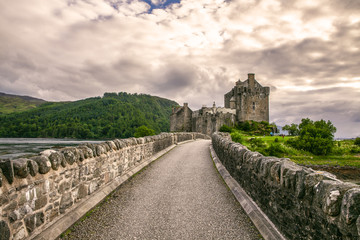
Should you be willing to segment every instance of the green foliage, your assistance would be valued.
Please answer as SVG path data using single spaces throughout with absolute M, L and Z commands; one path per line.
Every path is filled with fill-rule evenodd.
M 355 145 L 360 146 L 360 137 L 357 137 L 354 142 Z
M 265 155 L 279 157 L 284 157 L 284 156 L 287 152 L 286 148 L 281 144 L 277 143 L 272 143 L 272 144 L 263 151 L 265 151 Z
M 154 130 L 147 127 L 143 125 L 137 128 L 136 129 L 134 135 L 134 137 L 138 138 L 141 137 L 150 136 L 155 135 L 155 131 Z
M 299 138 L 287 142 L 292 146 L 298 149 L 302 149 L 303 150 L 308 151 L 316 155 L 326 155 L 330 153 L 334 146 L 333 135 L 336 131 L 336 129 L 330 121 L 323 121 L 325 120 L 315 121 L 315 122 L 307 118 L 302 120 L 299 126 Z
M 250 140 L 249 138 L 249 143 L 252 148 L 256 149 L 260 148 L 264 148 L 266 145 L 264 141 L 260 138 L 251 138 Z
M 43 137 L 92 139 L 105 138 L 127 138 L 133 136 L 137 128 L 143 125 L 152 129 L 157 133 L 169 131 L 170 124 L 169 120 L 172 110 L 172 106 L 178 106 L 176 102 L 161 98 L 143 94 L 130 94 L 123 92 L 117 93 L 105 93 L 103 97 L 98 97 L 90 98 L 73 102 L 51 102 L 45 103 L 38 107 L 24 112 L 4 115 L 0 115 L 0 137 Z
M 274 142 L 278 143 L 279 141 L 279 139 L 277 138 L 275 138 Z
M 221 126 L 219 130 L 221 132 L 229 132 L 229 134 L 232 130 L 232 128 L 224 124 L 224 125 Z
M 300 135 L 299 134 L 299 127 L 298 125 L 293 123 L 294 124 L 289 125 L 285 125 L 282 129 L 288 131 L 289 133 L 289 135 L 294 136 Z
M 0 117 L 2 113 L 3 114 L 9 114 L 15 112 L 21 112 L 34 108 L 46 102 L 43 100 L 30 97 L 13 95 L 2 93 L 0 93 Z
M 268 122 L 264 121 L 259 122 L 253 121 L 247 121 L 243 122 L 240 122 L 236 127 L 236 129 L 246 132 L 249 134 L 256 135 L 269 135 L 276 127 L 276 125 L 274 124 L 269 124 Z
M 354 140 L 347 140 L 337 141 L 339 143 L 334 145 L 331 155 L 323 156 L 317 156 L 310 152 L 299 149 L 293 148 L 288 142 L 296 141 L 297 137 L 289 136 L 277 138 L 269 136 L 256 137 L 262 139 L 263 143 L 261 148 L 258 144 L 254 144 L 251 147 L 250 140 L 254 137 L 250 135 L 235 129 L 231 134 L 233 140 L 235 143 L 237 137 L 242 140 L 240 142 L 251 150 L 259 152 L 265 156 L 286 157 L 299 164 L 308 165 L 320 165 L 343 166 L 347 166 L 360 167 L 360 159 L 358 153 L 360 153 L 360 147 L 354 144 Z M 276 139 L 278 139 L 276 143 Z
M 240 133 L 236 131 L 232 132 L 231 135 L 232 141 L 240 143 L 243 143 L 243 138 L 241 134 L 242 133 Z

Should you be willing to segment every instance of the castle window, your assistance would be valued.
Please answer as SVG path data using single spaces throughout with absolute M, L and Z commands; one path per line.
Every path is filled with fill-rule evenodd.
M 253 102 L 253 110 L 255 110 L 255 102 Z

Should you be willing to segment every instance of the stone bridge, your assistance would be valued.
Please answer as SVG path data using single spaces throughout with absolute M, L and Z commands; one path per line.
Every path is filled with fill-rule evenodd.
M 210 141 L 208 136 L 197 133 L 164 133 L 159 135 L 142 138 L 118 139 L 99 144 L 90 144 L 64 148 L 56 151 L 50 150 L 45 151 L 40 155 L 29 159 L 23 158 L 0 162 L 0 239 L 56 239 L 63 233 L 64 238 L 75 239 L 259 239 L 261 234 L 264 239 L 359 239 L 360 227 L 360 189 L 358 185 L 342 182 L 325 172 L 317 172 L 311 169 L 299 166 L 286 159 L 265 157 L 258 153 L 250 151 L 240 144 L 233 143 L 227 134 L 215 133 Z M 71 231 L 66 230 L 72 226 Z

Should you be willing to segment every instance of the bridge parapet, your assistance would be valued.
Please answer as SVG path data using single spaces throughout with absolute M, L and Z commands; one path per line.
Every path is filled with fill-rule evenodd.
M 88 197 L 99 192 L 122 177 L 128 175 L 130 171 L 143 163 L 161 151 L 173 145 L 187 140 L 204 139 L 210 139 L 205 134 L 188 133 L 162 133 L 158 135 L 141 138 L 117 139 L 98 144 L 88 144 L 56 150 L 47 150 L 38 156 L 29 159 L 25 158 L 4 161 L 0 161 L 0 239 L 18 239 L 31 238 L 38 233 L 68 213 L 77 206 L 87 204 Z
M 212 136 L 212 144 L 217 156 L 232 176 L 245 190 L 285 236 L 290 239 L 360 239 L 360 185 L 342 182 L 330 173 L 317 171 L 296 164 L 285 158 L 266 157 L 259 153 L 251 151 L 241 144 L 232 142 L 229 134 L 216 132 Z

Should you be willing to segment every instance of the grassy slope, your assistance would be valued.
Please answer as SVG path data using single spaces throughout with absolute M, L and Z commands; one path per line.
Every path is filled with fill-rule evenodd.
M 242 144 L 248 147 L 250 150 L 257 151 L 267 156 L 265 149 L 272 144 L 276 144 L 275 139 L 277 139 L 278 143 L 284 151 L 284 153 L 277 156 L 278 157 L 282 157 L 289 158 L 293 161 L 299 164 L 304 165 L 317 165 L 340 166 L 345 166 L 360 167 L 360 153 L 359 155 L 360 147 L 354 146 L 354 140 L 348 140 L 336 141 L 334 149 L 332 154 L 325 156 L 317 156 L 305 151 L 301 151 L 293 148 L 287 145 L 285 145 L 285 141 L 294 137 L 288 136 L 283 137 L 277 136 L 250 136 L 245 133 L 241 133 L 243 140 Z M 265 142 L 266 146 L 262 148 L 258 148 L 250 145 L 250 139 L 255 137 L 260 138 Z
M 47 102 L 46 101 L 39 99 L 34 98 L 25 96 L 9 95 L 11 94 L 0 93 L 0 114 L 8 114 L 16 112 L 22 112 L 31 109 L 35 108 L 43 103 Z

